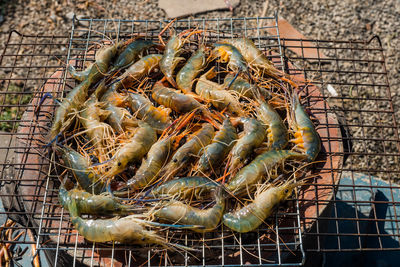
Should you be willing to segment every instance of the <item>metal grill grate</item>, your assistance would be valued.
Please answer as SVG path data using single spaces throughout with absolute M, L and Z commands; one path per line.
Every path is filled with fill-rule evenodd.
M 398 128 L 396 121 L 396 112 L 392 102 L 392 96 L 388 82 L 383 48 L 379 38 L 376 36 L 367 41 L 300 40 L 283 39 L 284 57 L 294 65 L 286 70 L 290 73 L 300 72 L 320 89 L 321 94 L 317 96 L 312 94 L 312 85 L 305 88 L 308 102 L 314 114 L 322 113 L 327 114 L 334 113 L 338 116 L 343 137 L 339 139 L 344 145 L 343 153 L 326 152 L 328 159 L 341 155 L 344 159 L 343 167 L 337 170 L 331 166 L 315 167 L 318 173 L 339 171 L 342 178 L 340 185 L 326 184 L 340 191 L 327 202 L 319 200 L 319 194 L 313 199 L 299 197 L 300 205 L 311 202 L 318 206 L 329 203 L 329 210 L 317 218 L 302 216 L 302 221 L 315 220 L 312 230 L 306 234 L 307 240 L 307 251 L 324 251 L 328 252 L 347 251 L 368 251 L 399 250 L 399 189 L 399 151 L 400 146 Z M 321 99 L 330 106 L 314 108 L 312 103 Z M 335 136 L 320 136 L 331 143 L 335 141 Z M 327 128 L 338 126 L 333 124 L 317 126 Z M 316 191 L 321 190 L 320 184 L 312 185 Z M 298 50 L 299 55 L 295 55 L 287 49 Z
M 14 32 L 8 33 L 0 59 L 1 86 L 0 97 L 1 128 L 8 131 L 1 135 L 10 137 L 6 144 L 0 144 L 0 154 L 5 156 L 1 163 L 1 195 L 5 207 L 4 211 L 0 210 L 0 221 L 10 218 L 20 222 L 17 226 L 5 227 L 26 232 L 17 241 L 6 241 L 15 244 L 36 244 L 38 251 L 44 252 L 51 265 L 110 265 L 180 265 L 237 266 L 247 264 L 258 265 L 301 265 L 305 261 L 304 247 L 309 251 L 338 251 L 381 250 L 388 249 L 385 243 L 389 237 L 397 242 L 390 249 L 399 249 L 399 221 L 397 217 L 399 206 L 399 187 L 394 182 L 399 172 L 398 161 L 400 144 L 390 91 L 387 79 L 382 46 L 377 38 L 367 42 L 305 40 L 280 40 L 276 17 L 265 18 L 179 20 L 174 24 L 178 32 L 195 27 L 208 30 L 207 41 L 212 42 L 219 39 L 245 35 L 253 39 L 275 64 L 291 74 L 295 74 L 300 83 L 305 105 L 319 123 L 317 127 L 325 145 L 320 157 L 322 163 L 315 166 L 314 172 L 319 175 L 307 190 L 291 201 L 270 220 L 272 229 L 265 225 L 253 233 L 235 235 L 230 231 L 221 227 L 213 233 L 197 234 L 178 233 L 182 244 L 197 248 L 200 252 L 193 255 L 151 250 L 134 246 L 93 244 L 82 240 L 69 224 L 68 213 L 61 209 L 57 197 L 57 174 L 45 151 L 41 149 L 41 141 L 49 125 L 55 105 L 51 100 L 45 102 L 38 117 L 32 113 L 45 91 L 50 91 L 59 98 L 62 92 L 70 90 L 75 81 L 66 77 L 65 64 L 72 61 L 77 68 L 82 68 L 87 61 L 93 61 L 93 54 L 85 52 L 94 44 L 106 38 L 126 39 L 135 34 L 142 34 L 149 38 L 156 38 L 165 23 L 156 21 L 104 20 L 74 20 L 71 36 L 29 36 Z M 388 190 L 391 200 L 365 200 L 358 197 L 360 188 L 377 197 L 376 190 Z M 342 204 L 354 205 L 354 215 L 341 215 Z M 392 217 L 379 217 L 379 205 L 387 205 Z M 352 222 L 355 231 L 342 231 L 342 222 Z M 365 238 L 376 238 L 378 246 L 366 247 Z M 373 208 L 369 217 L 364 216 L 360 209 L 367 206 Z M 357 173 L 365 173 L 364 184 L 357 184 Z M 347 184 L 337 183 L 340 175 L 349 177 Z M 366 223 L 375 229 L 374 233 L 364 233 Z M 345 243 L 354 239 L 356 245 L 350 248 Z M 36 240 L 29 239 L 28 232 L 36 236 Z M 300 51 L 301 57 L 293 53 L 296 48 Z M 351 196 L 334 195 L 336 191 Z M 391 223 L 391 229 L 386 228 L 386 223 Z M 382 182 L 372 176 L 384 178 Z

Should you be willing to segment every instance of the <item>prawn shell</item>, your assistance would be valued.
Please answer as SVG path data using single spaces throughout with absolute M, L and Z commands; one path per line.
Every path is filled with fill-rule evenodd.
M 216 43 L 215 45 L 214 43 L 214 48 L 211 53 L 215 57 L 219 57 L 221 62 L 224 63 L 228 63 L 228 67 L 234 71 L 237 72 L 248 72 L 247 64 L 245 59 L 239 50 L 234 46 L 227 43 Z
M 167 246 L 165 240 L 152 231 L 146 230 L 142 225 L 138 223 L 134 214 L 123 218 L 101 219 L 83 219 L 77 216 L 71 217 L 71 222 L 81 235 L 86 239 L 93 242 L 117 242 L 125 244 L 159 244 L 163 246 Z
M 180 38 L 180 37 L 174 34 L 169 39 L 166 45 L 162 58 L 160 62 L 160 69 L 167 79 L 171 84 L 174 87 L 178 86 L 177 85 L 173 77 L 173 73 L 176 67 L 180 61 L 184 60 L 184 58 L 179 57 L 183 50 L 182 51 L 183 42 Z
M 139 189 L 148 186 L 157 176 L 157 175 L 166 162 L 171 152 L 172 146 L 172 138 L 165 138 L 167 139 L 162 139 L 156 142 L 150 149 L 147 155 L 146 159 L 143 160 L 141 165 L 134 176 L 128 180 L 127 184 L 130 189 Z
M 201 97 L 205 99 L 210 100 L 213 106 L 219 110 L 223 110 L 226 109 L 235 116 L 242 116 L 243 112 L 241 106 L 239 102 L 229 91 L 223 90 L 221 86 L 218 84 L 206 79 L 207 72 L 205 75 L 201 76 L 196 85 L 196 93 Z
M 61 151 L 63 160 L 65 165 L 70 169 L 77 181 L 80 186 L 86 191 L 90 193 L 97 194 L 101 193 L 105 191 L 105 185 L 100 181 L 98 176 L 90 169 L 90 160 L 76 151 L 69 147 L 65 146 L 66 147 L 57 147 L 57 151 Z
M 131 86 L 135 82 L 139 81 L 143 76 L 148 75 L 155 69 L 159 67 L 159 63 L 163 55 L 155 54 L 151 54 L 142 58 L 138 61 L 131 65 L 118 79 L 112 86 L 116 90 L 124 87 L 126 88 Z
M 222 162 L 227 156 L 234 145 L 236 140 L 238 136 L 235 129 L 227 118 L 223 123 L 221 128 L 215 135 L 213 139 L 211 144 L 210 144 L 205 148 L 203 153 L 200 158 L 197 166 L 198 166 L 197 170 L 201 173 L 205 173 L 209 171 Z
M 243 56 L 247 63 L 258 66 L 268 68 L 274 68 L 272 62 L 268 60 L 268 58 L 257 48 L 252 40 L 243 37 L 243 38 L 230 39 L 224 40 L 219 43 L 224 44 L 228 44 L 233 46 L 238 50 L 239 50 L 242 56 Z
M 112 86 L 107 89 L 107 90 L 100 99 L 100 101 L 104 102 L 111 105 L 118 107 L 126 107 L 128 103 L 129 97 L 129 95 L 127 94 L 122 94 L 117 92 Z
M 256 108 L 257 114 L 257 118 L 261 121 L 268 127 L 267 132 L 267 136 L 270 149 L 277 150 L 282 149 L 288 144 L 289 138 L 287 129 L 282 120 L 280 116 L 271 105 L 263 101 L 259 101 L 260 105 Z
M 144 121 L 154 128 L 157 132 L 161 132 L 168 127 L 171 123 L 171 119 L 169 115 L 169 111 L 168 110 L 155 107 L 147 98 L 139 94 L 131 93 L 129 101 L 131 109 L 136 115 L 140 119 Z
M 216 190 L 216 202 L 213 207 L 206 209 L 201 209 L 193 207 L 189 205 L 176 200 L 172 200 L 160 209 L 153 214 L 159 219 L 171 222 L 180 224 L 189 225 L 202 226 L 202 228 L 197 227 L 192 229 L 193 231 L 202 233 L 211 231 L 215 229 L 219 224 L 223 215 L 225 208 L 225 200 L 222 195 L 222 190 Z
M 104 47 L 100 48 L 95 55 L 95 63 L 92 65 L 91 70 L 88 75 L 86 80 L 88 80 L 90 84 L 91 85 L 97 82 L 106 75 L 108 69 L 112 60 L 116 54 L 117 52 L 117 48 L 118 44 L 116 44 L 112 46 Z
M 113 68 L 112 67 L 111 72 L 127 67 L 132 64 L 136 61 L 140 53 L 144 50 L 150 48 L 155 45 L 152 41 L 141 39 L 137 39 L 132 42 L 128 45 L 126 47 L 119 55 L 115 61 Z
M 270 92 L 267 90 L 261 87 L 256 87 L 258 86 L 252 84 L 246 79 L 240 76 L 237 76 L 235 80 L 235 75 L 229 74 L 225 77 L 224 82 L 224 86 L 231 86 L 227 89 L 237 92 L 241 97 L 249 98 L 254 100 L 258 99 L 257 94 L 260 93 L 260 95 L 266 99 L 270 99 L 272 97 Z
M 242 137 L 238 139 L 231 151 L 232 159 L 230 168 L 233 169 L 237 167 L 247 160 L 248 158 L 254 150 L 256 148 L 263 142 L 266 136 L 266 129 L 263 124 L 259 121 L 253 118 L 245 118 L 243 117 L 238 119 L 239 122 L 242 123 L 244 128 Z
M 182 169 L 186 167 L 189 162 L 194 156 L 198 155 L 202 148 L 206 147 L 211 142 L 214 135 L 214 129 L 212 125 L 208 123 L 204 123 L 201 129 L 194 133 L 190 139 L 182 146 L 176 151 L 172 158 L 169 162 L 163 169 L 162 173 L 168 177 L 176 174 Z
M 111 169 L 104 176 L 111 177 L 120 173 L 127 167 L 128 163 L 140 161 L 147 153 L 150 149 L 153 144 L 157 141 L 157 136 L 155 131 L 146 122 L 139 121 L 138 124 L 139 126 L 134 136 L 117 151 L 113 157 L 113 159 L 111 162 Z
M 71 117 L 71 113 L 75 110 L 75 111 L 80 110 L 81 107 L 86 100 L 88 96 L 88 90 L 90 86 L 90 82 L 86 79 L 73 89 L 69 92 L 60 104 L 56 109 L 53 121 L 52 126 L 47 137 L 49 141 L 53 140 L 58 134 L 64 131 L 69 128 L 73 121 Z
M 200 176 L 193 176 L 191 177 L 184 177 L 172 180 L 162 184 L 151 190 L 151 195 L 155 197 L 178 196 L 183 197 L 181 198 L 192 197 L 193 194 L 199 199 L 203 193 L 206 193 L 217 188 L 218 184 L 208 178 Z
M 320 138 L 311 120 L 303 108 L 300 103 L 297 95 L 295 94 L 292 101 L 292 106 L 294 115 L 294 121 L 293 119 L 289 121 L 291 126 L 295 132 L 295 139 L 291 141 L 294 142 L 297 146 L 302 145 L 301 150 L 304 150 L 306 156 L 309 162 L 314 161 L 321 149 L 321 143 Z
M 256 196 L 253 202 L 245 206 L 239 210 L 233 212 L 223 214 L 223 224 L 229 228 L 237 232 L 244 233 L 257 229 L 273 212 L 278 204 L 287 199 L 291 195 L 294 188 L 293 184 L 288 183 L 278 187 L 271 186 L 266 190 Z
M 135 127 L 137 127 L 138 123 L 126 109 L 112 105 L 113 104 L 108 104 L 106 108 L 106 109 L 109 113 L 109 115 L 106 120 L 106 121 L 117 133 L 121 133 Z
M 87 75 L 86 79 L 82 81 L 82 82 L 66 95 L 59 107 L 56 109 L 54 118 L 52 126 L 47 137 L 50 141 L 54 139 L 58 134 L 64 131 L 69 128 L 73 121 L 71 117 L 71 113 L 75 110 L 76 111 L 80 110 L 81 107 L 88 97 L 88 93 L 89 87 L 93 84 L 97 82 L 104 76 L 107 71 L 110 62 L 115 55 L 117 50 L 115 44 L 114 46 L 104 47 L 97 52 L 95 56 L 95 63 L 91 66 L 90 71 Z
M 59 199 L 60 203 L 64 208 L 68 208 L 68 207 L 73 200 L 76 205 L 76 207 L 78 214 L 100 215 L 105 216 L 112 214 L 126 215 L 132 213 L 135 207 L 121 204 L 117 199 L 104 195 L 94 195 L 84 191 L 76 189 L 74 189 L 67 191 L 62 185 L 59 190 Z
M 71 77 L 81 82 L 86 79 L 89 74 L 94 63 L 91 63 L 86 69 L 82 71 L 77 71 L 72 65 L 68 65 L 67 68 L 67 70 Z
M 274 167 L 283 161 L 287 159 L 292 158 L 299 160 L 303 160 L 305 158 L 302 154 L 288 150 L 273 150 L 262 153 L 258 156 L 250 163 L 244 167 L 230 180 L 226 186 L 227 190 L 232 191 L 235 195 L 239 195 L 247 191 L 251 187 L 258 183 Z
M 194 81 L 198 74 L 203 70 L 206 65 L 206 58 L 205 51 L 204 47 L 201 47 L 193 54 L 182 68 L 181 68 L 176 77 L 176 82 L 178 87 L 184 94 L 191 92 Z
M 202 108 L 202 105 L 196 100 L 192 97 L 184 94 L 182 94 L 171 88 L 166 87 L 162 85 L 162 84 L 158 82 L 153 86 L 152 93 L 152 98 L 159 104 L 169 108 L 179 113 L 186 113 L 198 109 Z
M 102 161 L 105 160 L 101 158 L 103 158 L 107 152 L 107 147 L 111 142 L 113 134 L 114 134 L 112 128 L 109 124 L 102 122 L 110 115 L 110 111 L 104 110 L 105 103 L 101 102 L 98 102 L 97 97 L 98 93 L 96 89 L 96 92 L 92 94 L 90 98 L 85 102 L 84 107 L 80 112 L 79 118 L 82 125 L 86 130 L 86 132 L 97 153 L 97 157 Z

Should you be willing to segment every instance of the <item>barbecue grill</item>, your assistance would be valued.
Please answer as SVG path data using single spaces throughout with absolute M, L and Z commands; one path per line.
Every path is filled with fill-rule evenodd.
M 0 96 L 1 128 L 8 130 L 1 135 L 10 137 L 8 144 L 1 144 L 0 153 L 5 156 L 1 166 L 1 196 L 5 209 L 0 211 L 0 220 L 12 219 L 19 224 L 3 228 L 24 233 L 19 239 L 2 242 L 18 245 L 34 243 L 39 254 L 45 256 L 51 265 L 102 266 L 112 264 L 116 266 L 163 265 L 192 266 L 239 266 L 243 265 L 268 266 L 274 265 L 297 266 L 304 264 L 306 252 L 330 252 L 399 249 L 399 219 L 397 215 L 400 200 L 396 197 L 400 188 L 395 182 L 398 174 L 400 143 L 382 46 L 378 37 L 363 41 L 280 39 L 276 15 L 272 17 L 213 19 L 191 19 L 175 21 L 174 28 L 178 31 L 195 28 L 207 30 L 206 42 L 214 42 L 220 39 L 247 36 L 274 62 L 275 66 L 292 75 L 299 84 L 304 106 L 313 118 L 322 141 L 323 148 L 310 174 L 314 178 L 310 184 L 278 211 L 258 230 L 245 234 L 236 234 L 222 226 L 210 233 L 196 234 L 183 230 L 170 232 L 181 244 L 198 249 L 198 253 L 179 253 L 153 248 L 112 244 L 97 244 L 86 241 L 70 226 L 68 213 L 58 204 L 58 174 L 53 155 L 43 148 L 45 135 L 49 129 L 56 104 L 53 99 L 46 99 L 38 110 L 39 101 L 46 92 L 60 98 L 76 83 L 66 74 L 66 64 L 72 64 L 79 69 L 94 60 L 93 45 L 106 39 L 123 40 L 138 35 L 155 40 L 167 21 L 128 20 L 74 19 L 70 36 L 45 36 L 27 35 L 14 31 L 4 34 L 5 45 L 0 57 L 1 88 Z M 360 187 L 368 191 L 389 190 L 391 199 L 384 201 L 358 199 L 357 191 Z M 349 183 L 339 185 L 349 190 L 352 199 L 336 198 L 340 178 L 345 170 Z M 377 217 L 376 203 L 384 203 L 391 207 L 392 217 Z M 345 203 L 355 206 L 354 216 L 340 216 L 339 205 Z M 351 221 L 355 226 L 355 231 L 343 232 L 339 224 L 344 221 Z M 363 241 L 367 236 L 378 239 L 378 246 L 370 248 Z M 372 207 L 371 216 L 364 218 L 358 209 L 362 206 Z M 361 230 L 366 222 L 376 228 L 374 233 L 366 233 Z M 364 184 L 359 186 L 356 182 L 355 173 L 364 173 Z M 349 248 L 342 245 L 350 237 L 356 240 L 356 246 Z M 388 249 L 383 242 L 388 237 L 398 243 Z M 382 225 L 389 222 L 392 226 L 391 231 L 382 232 Z M 327 246 L 325 240 L 330 238 L 338 246 Z M 383 178 L 386 183 L 375 183 L 375 177 Z M 333 231 L 327 227 L 330 223 L 335 226 Z

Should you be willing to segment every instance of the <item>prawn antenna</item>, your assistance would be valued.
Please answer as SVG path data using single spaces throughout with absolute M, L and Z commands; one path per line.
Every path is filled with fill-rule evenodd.
M 186 225 L 168 224 L 160 223 L 156 222 L 148 221 L 146 223 L 150 224 L 151 225 L 163 227 L 167 227 L 181 229 L 205 229 L 205 227 L 201 225 Z
M 38 114 L 40 108 L 43 104 L 45 100 L 49 97 L 55 101 L 58 105 L 61 105 L 61 101 L 60 101 L 53 96 L 53 95 L 48 92 L 46 92 L 41 98 L 39 102 L 34 111 L 34 114 Z
M 43 148 L 47 148 L 51 146 L 54 142 L 58 145 L 64 147 L 61 143 L 62 142 L 58 142 L 59 137 L 62 136 L 62 133 L 60 133 L 56 135 L 50 142 L 43 146 Z

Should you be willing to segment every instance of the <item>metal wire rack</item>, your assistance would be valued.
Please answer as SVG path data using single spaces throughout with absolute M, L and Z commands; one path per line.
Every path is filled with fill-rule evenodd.
M 56 105 L 51 100 L 45 101 L 39 114 L 35 116 L 34 111 L 41 97 L 47 91 L 58 97 L 70 89 L 74 81 L 68 78 L 65 71 L 65 63 L 72 63 L 80 69 L 89 61 L 94 61 L 93 53 L 86 53 L 92 45 L 105 39 L 127 39 L 136 33 L 154 39 L 166 23 L 157 21 L 105 20 L 88 19 L 74 20 L 70 36 L 43 36 L 25 35 L 15 31 L 4 35 L 6 40 L 0 58 L 0 125 L 4 131 L 1 135 L 8 138 L 6 144 L 0 144 L 1 196 L 4 206 L 4 211 L 0 209 L 0 220 L 14 219 L 19 225 L 3 228 L 24 231 L 23 235 L 16 241 L 3 241 L 17 246 L 23 244 L 35 244 L 38 251 L 43 253 L 52 266 L 71 264 L 75 266 L 88 265 L 93 266 L 113 264 L 117 266 L 160 265 L 213 266 L 268 265 L 299 266 L 305 263 L 305 252 L 379 250 L 386 250 L 385 240 L 389 238 L 398 242 L 389 249 L 399 250 L 399 221 L 397 214 L 400 200 L 395 198 L 400 188 L 394 181 L 399 171 L 398 163 L 400 143 L 384 61 L 383 50 L 378 38 L 367 41 L 299 40 L 280 39 L 276 16 L 260 18 L 180 20 L 175 23 L 175 30 L 180 31 L 196 27 L 207 30 L 207 41 L 212 42 L 219 39 L 246 35 L 253 39 L 275 64 L 298 79 L 307 108 L 317 120 L 320 136 L 325 145 L 320 157 L 322 163 L 315 166 L 313 171 L 320 177 L 295 199 L 288 202 L 287 208 L 278 211 L 269 222 L 273 227 L 264 226 L 253 233 L 237 235 L 221 227 L 213 233 L 197 234 L 181 233 L 181 244 L 196 248 L 200 251 L 194 255 L 174 253 L 138 247 L 113 244 L 103 245 L 88 242 L 79 237 L 68 222 L 68 214 L 58 205 L 57 176 L 45 150 L 42 149 L 43 138 L 51 122 L 52 113 Z M 356 171 L 367 175 L 367 183 L 361 187 L 368 191 L 389 190 L 391 199 L 383 201 L 357 199 Z M 352 199 L 340 198 L 334 194 L 339 189 L 338 180 L 345 170 L 352 179 L 350 183 L 343 186 L 349 190 Z M 391 207 L 392 217 L 381 218 L 376 211 L 377 204 L 385 204 Z M 339 206 L 344 203 L 355 205 L 354 216 L 341 216 Z M 342 232 L 340 225 L 342 221 L 350 221 L 355 225 L 354 232 Z M 377 238 L 379 245 L 372 248 L 365 247 L 365 237 Z M 366 219 L 359 211 L 360 206 L 370 206 L 374 212 Z M 356 246 L 348 249 L 343 245 L 349 237 L 358 241 Z M 360 231 L 367 222 L 377 231 L 373 234 Z M 374 183 L 373 176 L 383 177 L 388 182 L 383 185 Z M 382 228 L 382 221 L 391 223 L 393 229 Z M 338 246 L 326 246 L 326 238 Z M 331 229 L 326 226 L 333 223 L 335 227 Z M 300 52 L 301 57 L 294 53 L 296 49 Z M 37 240 L 29 237 L 30 232 Z

